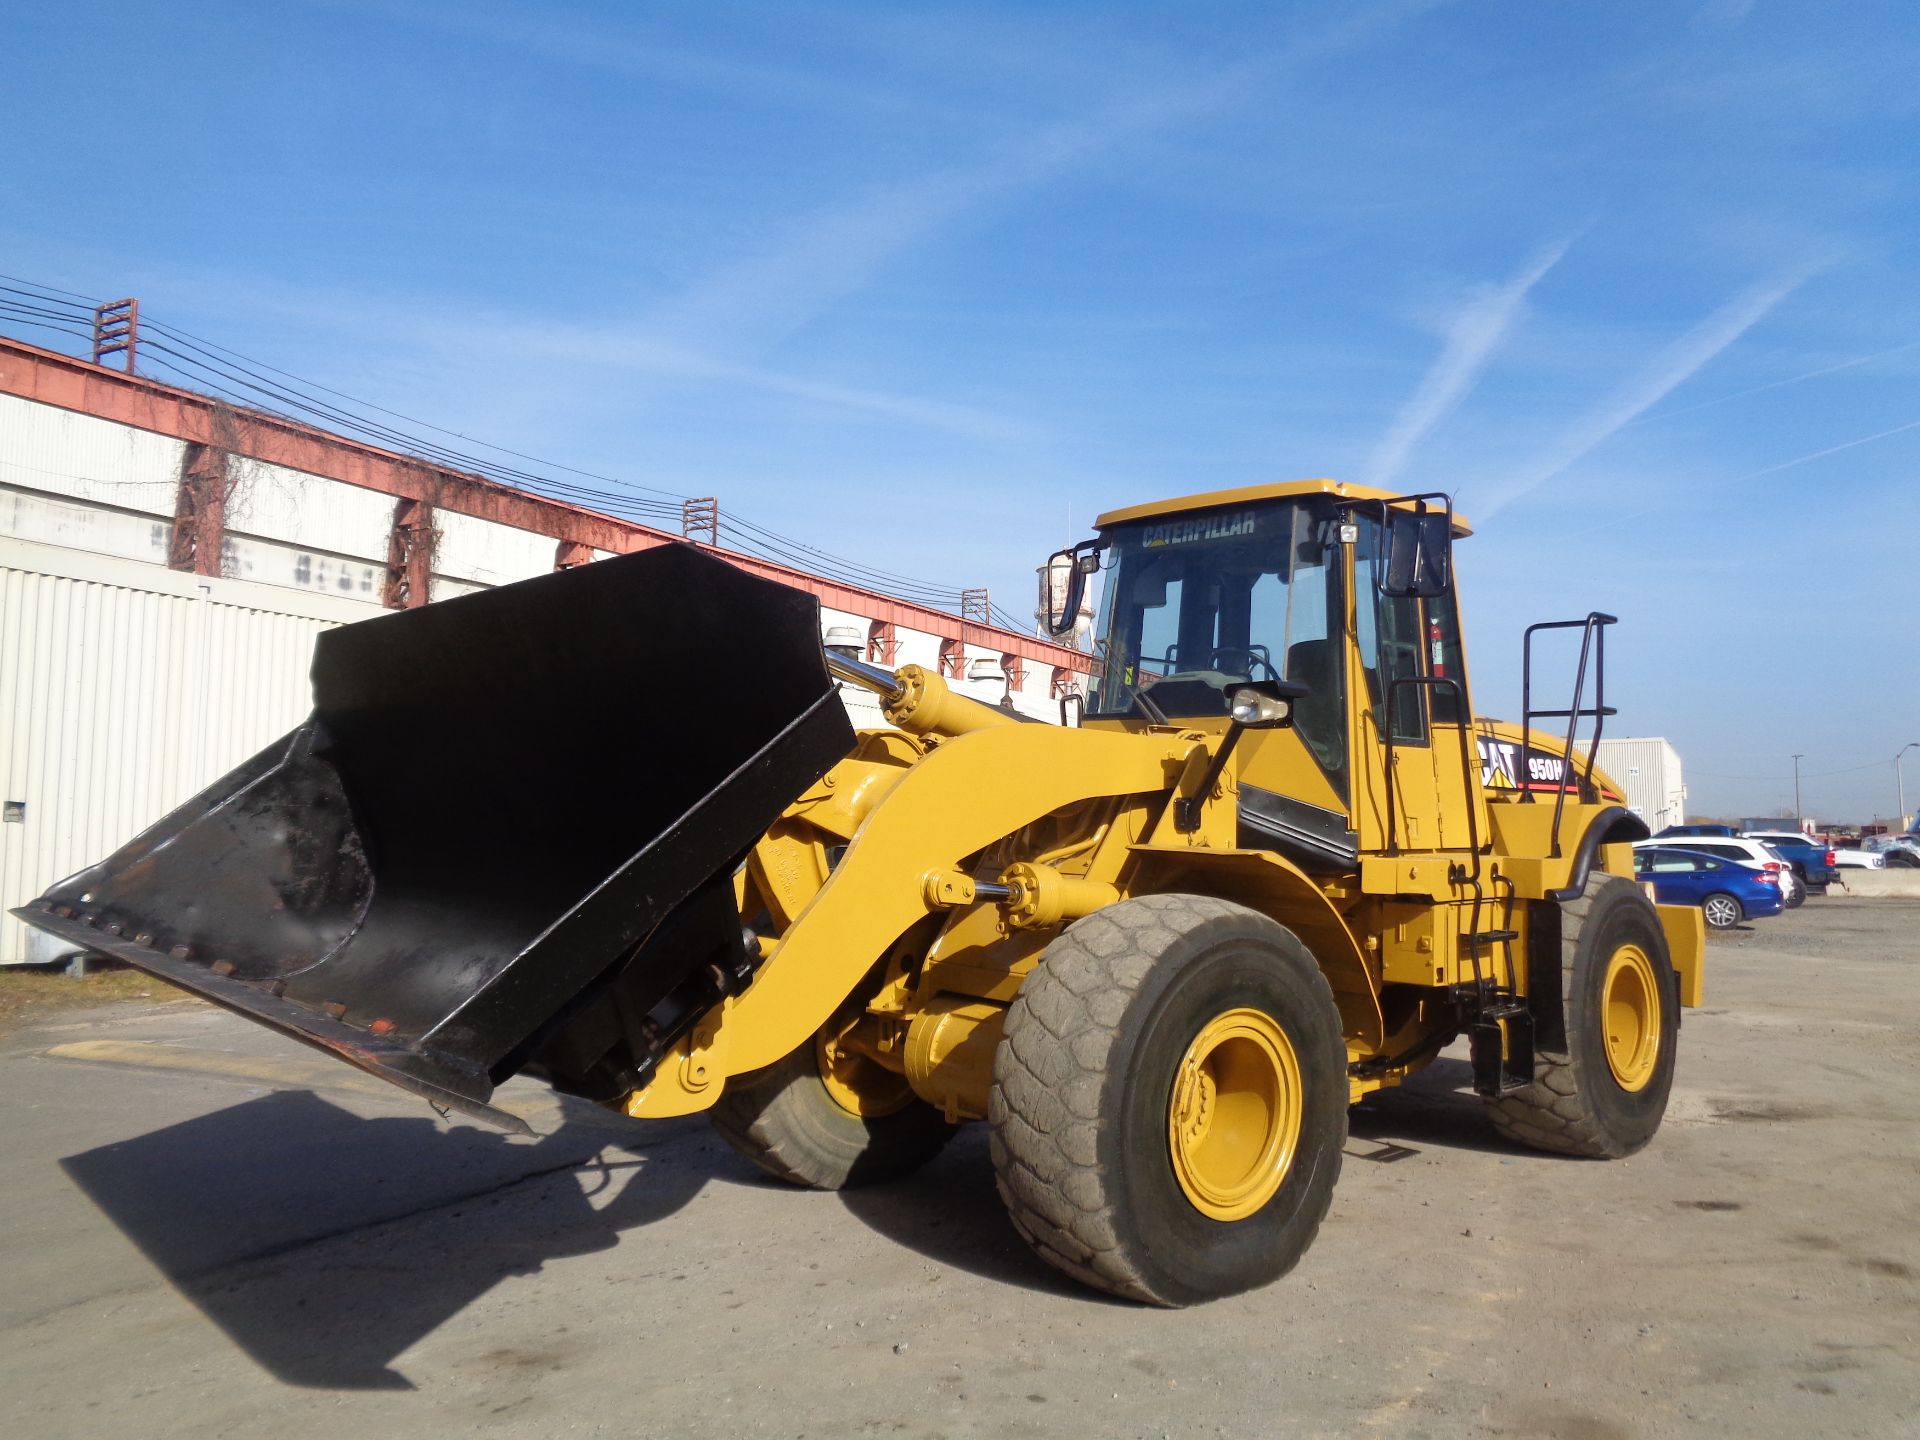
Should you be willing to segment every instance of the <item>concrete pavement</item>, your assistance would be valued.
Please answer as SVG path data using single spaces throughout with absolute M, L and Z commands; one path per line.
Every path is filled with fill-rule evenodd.
M 408 1096 L 222 1013 L 185 1005 L 78 1013 L 0 1041 L 8 1155 L 0 1173 L 0 1429 L 10 1436 L 738 1436 L 1317 1435 L 1630 1437 L 1920 1435 L 1920 1169 L 1920 902 L 1816 897 L 1800 910 L 1711 942 L 1707 1008 L 1687 1014 L 1674 1107 L 1653 1147 L 1626 1163 L 1575 1162 L 1506 1148 L 1487 1126 L 1456 1057 L 1358 1110 L 1332 1215 L 1300 1269 L 1274 1287 L 1188 1312 L 1151 1312 L 1081 1292 L 1028 1255 L 1000 1210 L 977 1127 L 907 1183 L 840 1196 L 794 1192 L 758 1178 L 696 1119 L 638 1127 L 519 1082 L 505 1092 L 543 1134 L 531 1141 L 443 1123 Z

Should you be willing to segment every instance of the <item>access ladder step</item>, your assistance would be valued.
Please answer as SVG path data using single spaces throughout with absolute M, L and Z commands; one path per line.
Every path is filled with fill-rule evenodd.
M 1533 1083 L 1535 1062 L 1533 1017 L 1524 1002 L 1515 1000 L 1492 1003 L 1479 1011 L 1470 1031 L 1470 1057 L 1477 1094 L 1496 1098 L 1522 1089 Z
M 1511 929 L 1499 929 L 1495 930 L 1469 932 L 1462 935 L 1462 941 L 1469 946 L 1475 948 L 1511 942 L 1519 938 L 1519 932 Z

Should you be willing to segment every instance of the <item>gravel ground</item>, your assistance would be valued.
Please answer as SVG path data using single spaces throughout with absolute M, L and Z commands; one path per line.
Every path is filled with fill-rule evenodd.
M 518 1085 L 508 1089 L 544 1134 L 532 1142 L 439 1122 L 399 1093 L 215 1010 L 122 1005 L 43 1018 L 0 1040 L 10 1124 L 0 1184 L 0 1430 L 10 1436 L 544 1436 L 1337 1436 L 1768 1437 L 1920 1435 L 1920 1249 L 1915 1154 L 1920 1128 L 1920 901 L 1834 898 L 1710 941 L 1707 1008 L 1688 1013 L 1669 1123 L 1643 1155 L 1610 1165 L 1517 1152 L 1493 1136 L 1456 1055 L 1355 1112 L 1344 1174 L 1321 1239 L 1293 1275 L 1266 1290 L 1185 1312 L 1149 1311 L 1080 1292 L 1027 1255 L 999 1208 L 977 1129 L 910 1182 L 844 1196 L 792 1192 L 758 1179 L 693 1119 L 635 1128 Z

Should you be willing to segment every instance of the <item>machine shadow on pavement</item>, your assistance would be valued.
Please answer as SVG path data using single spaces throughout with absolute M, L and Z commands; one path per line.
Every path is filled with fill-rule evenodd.
M 1394 1160 L 1427 1146 L 1476 1151 L 1549 1163 L 1565 1158 L 1511 1144 L 1496 1132 L 1481 1100 L 1474 1091 L 1471 1066 L 1463 1060 L 1442 1056 L 1399 1086 L 1375 1092 L 1349 1111 L 1349 1160 Z M 1352 1142 L 1373 1142 L 1388 1149 L 1382 1154 L 1354 1148 Z
M 969 1125 L 928 1167 L 891 1184 L 840 1191 L 844 1209 L 877 1233 L 940 1264 L 971 1272 L 995 1282 L 1070 1297 L 1079 1302 L 1128 1306 L 1132 1303 L 1091 1292 L 1043 1263 L 1016 1233 L 995 1190 L 985 1125 Z M 1412 1157 L 1429 1148 L 1479 1151 L 1549 1164 L 1564 1158 L 1509 1145 L 1494 1130 L 1472 1085 L 1472 1071 L 1467 1062 L 1443 1056 L 1399 1088 L 1375 1093 L 1349 1111 L 1349 1139 L 1345 1163 L 1386 1162 Z
M 1092 1291 L 1058 1272 L 1038 1257 L 1016 1231 L 997 1192 L 988 1151 L 988 1131 L 984 1123 L 965 1126 L 934 1161 L 908 1177 L 887 1184 L 843 1190 L 837 1195 L 846 1211 L 876 1233 L 939 1264 L 974 1273 L 993 1282 L 1071 1298 L 1077 1302 L 1132 1307 L 1132 1303 Z
M 707 1127 L 673 1124 L 623 1132 L 596 1121 L 585 1105 L 536 1142 L 466 1126 L 442 1127 L 429 1118 L 363 1118 L 305 1090 L 275 1093 L 61 1161 L 64 1170 L 173 1285 L 265 1370 L 290 1385 L 340 1389 L 411 1389 L 392 1360 L 508 1276 L 536 1273 L 550 1260 L 610 1249 L 626 1231 L 669 1216 L 686 1204 L 714 1173 L 711 1156 L 693 1142 Z

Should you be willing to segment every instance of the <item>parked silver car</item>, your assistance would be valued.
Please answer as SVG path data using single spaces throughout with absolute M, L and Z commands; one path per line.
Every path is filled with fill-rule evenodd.
M 1866 838 L 1862 843 L 1861 849 L 1882 855 L 1888 867 L 1920 867 L 1920 833 L 1897 833 Z

